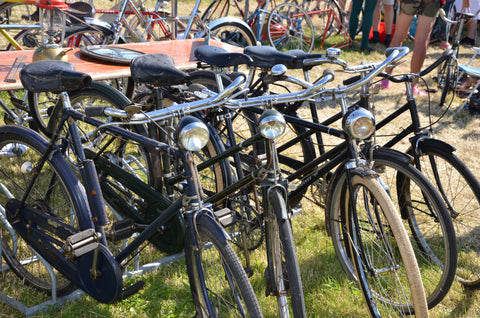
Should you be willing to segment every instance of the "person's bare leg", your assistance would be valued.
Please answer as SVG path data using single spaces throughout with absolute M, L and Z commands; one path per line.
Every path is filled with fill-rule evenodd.
M 417 17 L 417 30 L 421 30 L 421 32 L 416 32 L 415 37 L 415 45 L 411 61 L 411 72 L 416 73 L 420 71 L 422 67 L 426 54 L 426 52 L 430 38 L 430 34 L 436 19 L 433 17 L 429 17 L 421 15 Z
M 408 15 L 402 12 L 400 12 L 396 20 L 396 30 L 393 37 L 389 47 L 397 47 L 402 45 L 405 39 L 408 34 L 409 28 L 414 16 L 412 15 Z
M 381 13 L 380 6 L 381 0 L 377 1 L 377 5 L 374 12 L 372 26 L 374 32 L 378 32 L 379 30 L 379 25 L 381 17 Z
M 394 12 L 393 5 L 384 5 L 384 14 L 385 28 L 386 34 L 392 34 L 392 28 L 393 24 Z
M 470 20 L 467 24 L 467 37 L 471 39 L 475 39 L 475 31 L 477 27 L 477 20 Z

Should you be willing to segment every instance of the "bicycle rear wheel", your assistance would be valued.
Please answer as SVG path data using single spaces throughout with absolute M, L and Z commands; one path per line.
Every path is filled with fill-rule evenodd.
M 342 21 L 342 11 L 338 3 L 334 0 L 307 0 L 300 5 L 308 14 L 312 22 L 315 27 L 316 37 L 321 38 L 324 36 L 327 38 L 331 36 L 339 34 L 343 26 L 337 22 Z
M 245 25 L 234 21 L 227 21 L 218 24 L 214 26 L 210 29 L 210 36 L 222 42 L 235 46 L 241 47 L 254 46 L 258 44 L 252 30 Z
M 185 247 L 186 260 L 191 289 L 198 315 L 204 317 L 208 316 L 225 317 L 262 317 L 261 310 L 252 287 L 238 257 L 223 235 L 219 225 L 204 213 L 198 213 L 195 218 L 191 217 L 189 222 L 195 222 L 188 225 Z
M 208 7 L 202 15 L 201 18 L 203 22 L 207 24 L 207 23 L 219 18 L 223 17 L 228 16 L 230 8 L 230 0 L 214 0 Z
M 22 199 L 33 174 L 35 165 L 46 149 L 47 140 L 24 127 L 18 126 L 13 127 L 5 126 L 0 128 L 0 201 L 3 205 L 10 199 Z M 85 204 L 87 199 L 79 195 L 84 192 L 78 181 L 73 187 L 76 176 L 72 173 L 66 173 L 70 168 L 61 155 L 58 153 L 48 159 L 34 187 L 26 199 L 26 203 L 48 215 L 57 217 L 74 227 L 78 228 L 77 215 L 81 208 L 85 209 L 85 205 L 79 205 L 79 201 Z M 5 223 L 0 223 L 2 254 L 10 268 L 15 274 L 29 285 L 43 292 L 51 293 L 52 281 L 46 266 L 41 260 L 36 252 L 15 231 L 9 230 Z M 56 280 L 58 296 L 66 295 L 77 288 L 56 270 L 54 270 Z
M 90 86 L 82 90 L 69 93 L 71 97 L 71 103 L 74 109 L 84 113 L 86 107 L 111 107 L 119 109 L 123 109 L 130 101 L 111 86 L 100 82 L 93 82 Z M 28 102 L 29 112 L 36 127 L 47 136 L 51 136 L 54 128 L 55 121 L 50 125 L 53 127 L 49 127 L 50 120 L 50 116 L 58 100 L 55 94 L 47 93 L 43 94 L 28 92 Z
M 267 24 L 267 32 L 270 45 L 281 51 L 285 50 L 300 49 L 306 52 L 310 52 L 314 45 L 314 40 L 315 34 L 313 24 L 307 13 L 300 6 L 289 3 L 283 3 L 274 8 L 270 14 Z
M 28 4 L 13 2 L 2 2 L 0 5 L 0 23 L 10 25 L 33 25 L 39 23 L 39 11 L 37 7 L 33 4 Z M 16 38 L 16 34 L 18 31 L 18 29 L 12 29 L 10 30 L 6 29 L 7 34 L 16 40 L 21 46 L 25 46 L 26 43 L 19 42 Z M 3 49 L 7 48 L 8 51 L 10 46 L 15 49 L 13 44 L 8 41 L 2 36 L 2 40 L 0 42 Z M 39 29 L 34 31 L 38 33 Z M 31 46 L 27 46 L 27 48 Z
M 421 277 L 413 249 L 399 214 L 389 196 L 376 177 L 353 175 L 352 182 L 353 195 L 347 190 L 343 201 L 345 216 L 347 237 L 359 284 L 372 317 L 401 315 L 409 315 L 413 313 L 421 317 L 428 317 L 428 308 Z
M 457 78 L 459 73 L 457 61 L 452 58 L 448 58 L 445 62 L 441 68 L 437 76 L 438 87 L 441 91 L 441 96 L 439 102 L 439 107 L 448 107 L 451 111 L 455 112 L 462 103 L 454 101 L 454 98 L 456 94 L 455 90 L 459 79 Z

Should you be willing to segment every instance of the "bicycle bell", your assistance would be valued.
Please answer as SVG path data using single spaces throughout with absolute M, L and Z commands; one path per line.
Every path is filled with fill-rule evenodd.
M 65 12 L 68 8 L 68 6 L 64 0 L 38 0 L 36 4 L 40 12 L 40 24 L 42 28 L 42 43 L 35 51 L 33 57 L 33 61 L 50 60 L 59 60 L 68 62 L 68 57 L 66 54 L 66 50 L 60 45 L 63 43 L 65 30 Z M 60 38 L 57 37 L 61 34 Z

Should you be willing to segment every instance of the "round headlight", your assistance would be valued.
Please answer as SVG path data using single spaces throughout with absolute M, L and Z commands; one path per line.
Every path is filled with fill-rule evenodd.
M 264 111 L 260 118 L 259 125 L 260 132 L 263 137 L 269 139 L 274 139 L 283 134 L 285 130 L 286 125 L 286 121 L 281 113 L 275 110 L 271 109 Z
M 357 139 L 365 139 L 371 136 L 375 129 L 375 123 L 374 116 L 367 110 L 363 108 L 359 108 L 347 114 L 344 123 L 344 131 L 351 137 Z
M 178 133 L 180 146 L 185 149 L 191 151 L 197 151 L 203 148 L 208 143 L 209 139 L 209 132 L 207 127 L 202 121 L 194 117 L 188 116 L 181 119 L 178 126 Z

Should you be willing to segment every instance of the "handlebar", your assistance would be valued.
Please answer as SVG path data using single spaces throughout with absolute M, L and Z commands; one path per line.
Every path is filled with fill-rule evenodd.
M 86 116 L 107 116 L 117 118 L 123 118 L 128 119 L 128 124 L 141 124 L 166 119 L 177 116 L 182 116 L 206 109 L 218 107 L 224 104 L 230 100 L 244 94 L 249 90 L 245 89 L 239 89 L 244 83 L 247 78 L 243 74 L 239 76 L 229 85 L 222 91 L 211 97 L 190 102 L 175 105 L 146 113 L 135 113 L 133 114 L 127 111 L 106 107 L 89 107 L 85 109 Z M 116 122 L 104 124 L 107 125 L 114 125 L 119 124 Z
M 225 104 L 224 107 L 231 108 L 256 107 L 261 106 L 268 106 L 274 104 L 286 103 L 291 102 L 303 101 L 313 97 L 323 92 L 322 88 L 326 84 L 334 79 L 334 72 L 330 69 L 326 69 L 323 74 L 321 78 L 314 84 L 302 91 L 290 93 L 273 95 L 264 95 L 260 96 L 252 97 L 242 100 L 232 100 Z
M 420 72 L 416 74 L 410 74 L 404 75 L 399 78 L 386 73 L 381 72 L 378 76 L 391 80 L 393 82 L 398 83 L 412 80 L 416 77 L 422 77 L 428 74 L 434 70 L 454 53 L 453 49 L 449 49 L 444 51 L 441 57 L 439 58 L 426 68 Z M 343 81 L 343 85 L 348 85 L 353 83 L 357 81 L 361 78 L 359 74 Z
M 335 88 L 328 90 L 332 93 L 337 94 L 343 94 L 354 90 L 370 81 L 379 74 L 386 68 L 390 65 L 398 61 L 404 57 L 409 53 L 409 48 L 407 47 L 388 48 L 387 51 L 388 57 L 382 62 L 369 65 L 371 67 L 376 66 L 366 76 L 355 82 L 342 87 Z M 362 63 L 359 67 L 366 67 Z
M 469 20 L 473 18 L 479 14 L 480 12 L 480 10 L 478 10 L 475 14 L 465 11 L 468 9 L 465 9 L 461 12 L 456 13 L 457 16 L 461 19 Z M 450 20 L 449 17 L 448 19 L 445 12 L 442 7 L 442 9 L 439 10 L 439 15 L 444 22 L 450 24 L 457 24 L 461 21 Z
M 259 106 L 267 106 L 273 104 L 302 101 L 314 98 L 320 95 L 329 94 L 342 94 L 354 90 L 363 85 L 379 74 L 383 70 L 390 65 L 403 58 L 410 50 L 406 47 L 395 48 L 389 49 L 389 55 L 383 62 L 375 64 L 376 66 L 369 74 L 351 85 L 337 88 L 326 89 L 322 87 L 334 79 L 334 72 L 329 69 L 325 70 L 321 78 L 314 84 L 307 87 L 302 91 L 298 92 L 284 94 L 257 96 L 259 97 L 251 97 L 245 100 L 231 100 L 223 106 L 233 108 Z

